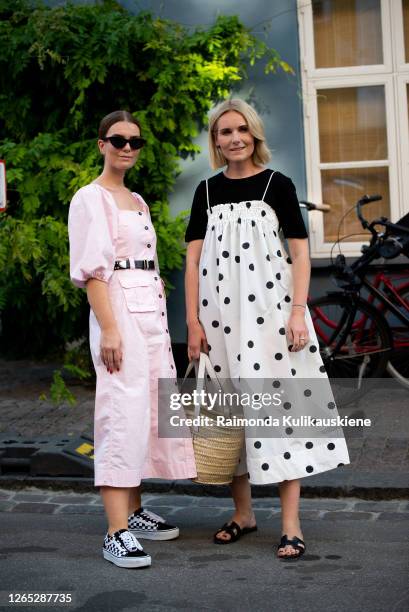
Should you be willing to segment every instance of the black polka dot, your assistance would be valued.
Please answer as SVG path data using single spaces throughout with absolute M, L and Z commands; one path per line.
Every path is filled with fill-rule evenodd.
M 249 348 L 253 348 L 254 346 L 254 342 L 250 340 L 249 342 L 248 340 L 248 346 Z
M 226 304 L 226 305 L 230 303 L 230 299 L 229 297 L 225 297 L 224 300 L 224 304 Z
M 277 360 L 281 360 L 283 356 L 281 353 L 276 353 L 275 355 L 275 359 Z
M 268 253 L 266 256 L 266 260 L 269 261 L 271 261 L 270 255 Z
M 219 273 L 218 278 L 219 281 L 223 280 L 224 276 L 223 278 L 223 274 Z
M 333 402 L 329 402 L 327 405 L 328 408 L 330 409 L 334 409 L 335 407 L 335 403 Z
M 269 469 L 269 465 L 267 463 L 263 463 L 261 467 L 262 467 L 262 470 L 267 471 Z
M 315 353 L 317 351 L 317 347 L 314 345 L 313 345 L 309 347 L 309 351 L 312 353 Z
M 258 317 L 257 319 L 257 323 L 259 324 L 263 324 L 264 322 L 264 318 L 262 317 Z
M 275 237 L 277 237 L 277 233 L 273 230 L 273 233 Z
M 203 299 L 202 302 L 202 304 L 205 308 L 208 304 L 208 300 L 207 299 Z
M 313 471 L 313 467 L 309 465 L 309 466 L 306 467 L 307 474 L 308 473 L 312 473 Z
M 238 223 L 241 224 L 241 219 L 242 218 L 238 217 Z
M 311 396 L 311 391 L 310 389 L 306 389 L 305 391 L 304 389 L 304 396 L 309 397 Z
M 254 302 L 255 300 L 255 296 L 254 294 L 250 294 L 248 297 L 248 299 L 250 302 Z
M 279 334 L 281 335 L 285 335 L 285 328 L 283 327 L 282 326 L 279 330 Z
M 202 272 L 203 276 L 206 276 L 207 274 L 207 269 L 204 268 Z
M 215 226 L 213 225 L 211 228 L 212 232 L 213 231 L 215 230 Z
M 261 216 L 263 217 L 266 216 L 266 213 L 263 209 L 261 212 Z
M 219 219 L 222 219 L 223 217 L 222 212 L 219 216 Z
M 254 441 L 254 446 L 256 449 L 260 449 L 261 447 L 261 443 L 260 441 L 256 441 L 255 443 Z
M 246 207 L 249 208 L 251 207 L 251 202 L 246 202 Z
M 241 356 L 239 353 L 237 356 L 237 360 L 240 361 L 241 360 Z
M 214 368 L 215 372 L 220 372 L 221 370 L 221 366 L 217 365 L 215 365 Z
M 246 242 L 242 244 L 242 248 L 247 249 L 249 248 L 250 244 L 247 242 Z
M 216 286 L 216 290 L 218 294 L 219 292 L 219 286 Z
M 273 387 L 275 388 L 279 388 L 281 385 L 280 381 L 276 380 L 274 380 L 272 384 Z
M 293 429 L 291 427 L 287 427 L 285 431 L 285 432 L 287 435 L 291 435 L 293 433 Z
M 326 371 L 326 369 L 324 365 L 320 366 L 319 370 L 320 372 L 325 373 Z
M 216 258 L 216 264 L 218 267 L 220 262 L 219 258 Z
M 277 309 L 281 310 L 281 306 L 279 302 L 277 305 Z
M 228 258 L 229 257 L 229 253 L 228 251 L 224 251 L 223 250 L 222 255 L 224 258 Z
M 213 321 L 212 322 L 212 326 L 215 328 L 219 327 L 219 322 L 215 320 Z
M 289 459 L 291 458 L 291 454 L 289 452 L 285 452 L 283 456 L 284 456 L 284 458 L 288 460 Z
M 311 442 L 307 442 L 305 445 L 307 449 L 309 449 L 313 448 L 313 443 Z
M 276 274 L 276 279 L 279 280 L 281 279 L 281 274 L 279 273 Z
M 249 267 L 250 271 L 254 271 L 255 267 L 254 269 L 254 264 L 251 263 L 250 265 L 249 263 Z
M 333 443 L 329 443 L 327 446 L 328 449 L 330 450 L 334 450 L 335 448 L 335 444 Z
M 290 402 L 286 402 L 283 404 L 283 408 L 286 410 L 289 410 L 291 408 L 291 404 Z
M 260 364 L 259 363 L 255 363 L 254 365 L 254 369 L 257 370 L 261 369 L 260 368 Z
M 287 256 L 286 261 L 288 264 L 292 264 L 292 261 L 290 257 L 288 257 Z
M 224 332 L 227 334 L 229 334 L 231 332 L 231 328 L 229 326 L 225 326 L 224 328 Z
M 286 295 L 284 299 L 285 302 L 289 303 L 291 300 L 290 296 Z
M 220 241 L 220 243 L 222 239 L 222 235 L 219 235 L 218 237 L 218 241 Z
M 269 290 L 270 289 L 274 287 L 274 283 L 272 281 L 268 281 L 266 284 L 266 286 Z
M 282 255 L 280 250 L 277 250 L 277 256 L 279 257 L 283 256 Z
M 293 367 L 291 370 L 291 373 L 294 377 L 296 375 L 296 371 Z
M 240 256 L 235 256 L 235 260 L 238 264 L 240 261 Z
M 232 212 L 234 208 L 233 205 L 230 205 L 230 209 Z
M 255 227 L 256 224 L 254 220 L 251 221 L 252 227 Z

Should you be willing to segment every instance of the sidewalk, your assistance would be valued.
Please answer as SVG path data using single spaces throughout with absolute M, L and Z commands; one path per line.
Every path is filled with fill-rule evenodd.
M 313 495 L 336 497 L 342 495 L 384 499 L 409 496 L 409 391 L 391 382 L 385 388 L 370 392 L 348 410 L 349 416 L 370 417 L 375 425 L 362 435 L 346 436 L 351 459 L 351 465 L 303 479 L 303 494 L 309 496 Z M 73 439 L 82 434 L 92 436 L 94 392 L 92 387 L 71 387 L 78 400 L 76 407 L 65 405 L 58 407 L 38 399 L 40 393 L 48 391 L 53 369 L 53 365 L 24 362 L 10 362 L 0 361 L 0 433 L 19 434 L 32 438 L 62 435 Z M 145 482 L 145 490 L 156 491 L 171 491 L 193 495 L 209 494 L 218 496 L 228 494 L 226 487 L 206 487 L 187 481 L 153 481 Z M 277 487 L 269 485 L 265 487 L 253 487 L 254 497 L 276 495 Z M 92 481 L 82 484 L 92 486 Z M 74 486 L 72 482 L 67 481 L 67 485 Z M 9 484 L 8 479 L 2 486 Z

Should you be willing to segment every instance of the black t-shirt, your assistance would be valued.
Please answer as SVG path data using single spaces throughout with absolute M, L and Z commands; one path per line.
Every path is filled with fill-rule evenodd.
M 264 201 L 272 207 L 276 214 L 285 238 L 307 238 L 308 236 L 302 216 L 294 184 L 290 179 L 279 172 L 275 172 L 271 179 Z M 221 204 L 255 200 L 261 200 L 273 170 L 265 169 L 264 171 L 249 177 L 238 179 L 227 178 L 222 172 L 208 179 L 209 202 L 211 207 Z M 205 181 L 201 181 L 196 190 L 193 201 L 189 223 L 185 235 L 185 241 L 188 242 L 199 239 L 204 239 L 207 226 L 207 201 Z

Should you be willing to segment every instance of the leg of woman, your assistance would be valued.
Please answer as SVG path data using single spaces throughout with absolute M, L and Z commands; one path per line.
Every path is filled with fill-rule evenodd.
M 234 477 L 231 486 L 231 490 L 235 506 L 235 511 L 231 520 L 236 522 L 241 528 L 248 527 L 252 527 L 256 525 L 256 519 L 252 508 L 251 489 L 247 474 L 242 474 L 244 475 Z M 231 538 L 230 534 L 222 530 L 217 536 L 217 538 L 228 542 Z
M 290 540 L 295 536 L 303 540 L 303 535 L 301 530 L 299 516 L 299 507 L 300 491 L 301 487 L 300 480 L 295 480 L 284 481 L 278 484 L 281 502 L 282 516 L 282 535 L 286 534 Z M 286 546 L 278 552 L 278 556 L 294 556 L 298 552 L 290 545 Z
M 108 533 L 111 535 L 121 529 L 128 529 L 128 514 L 129 510 L 130 488 L 122 488 L 105 486 L 100 488 L 100 491 L 108 521 Z
M 129 501 L 128 514 L 130 515 L 134 513 L 135 511 L 140 509 L 142 505 L 141 496 L 141 486 L 139 486 L 131 489 L 130 488 Z

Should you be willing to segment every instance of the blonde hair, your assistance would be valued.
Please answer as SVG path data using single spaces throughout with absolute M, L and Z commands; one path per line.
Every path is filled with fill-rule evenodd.
M 254 138 L 254 151 L 252 157 L 255 164 L 261 166 L 267 163 L 272 158 L 266 142 L 263 122 L 254 108 L 241 99 L 228 99 L 221 103 L 212 110 L 209 119 L 209 129 L 208 134 L 210 163 L 213 170 L 227 165 L 227 160 L 216 145 L 215 139 L 218 119 L 228 111 L 235 111 L 241 114 L 245 118 L 251 134 Z

